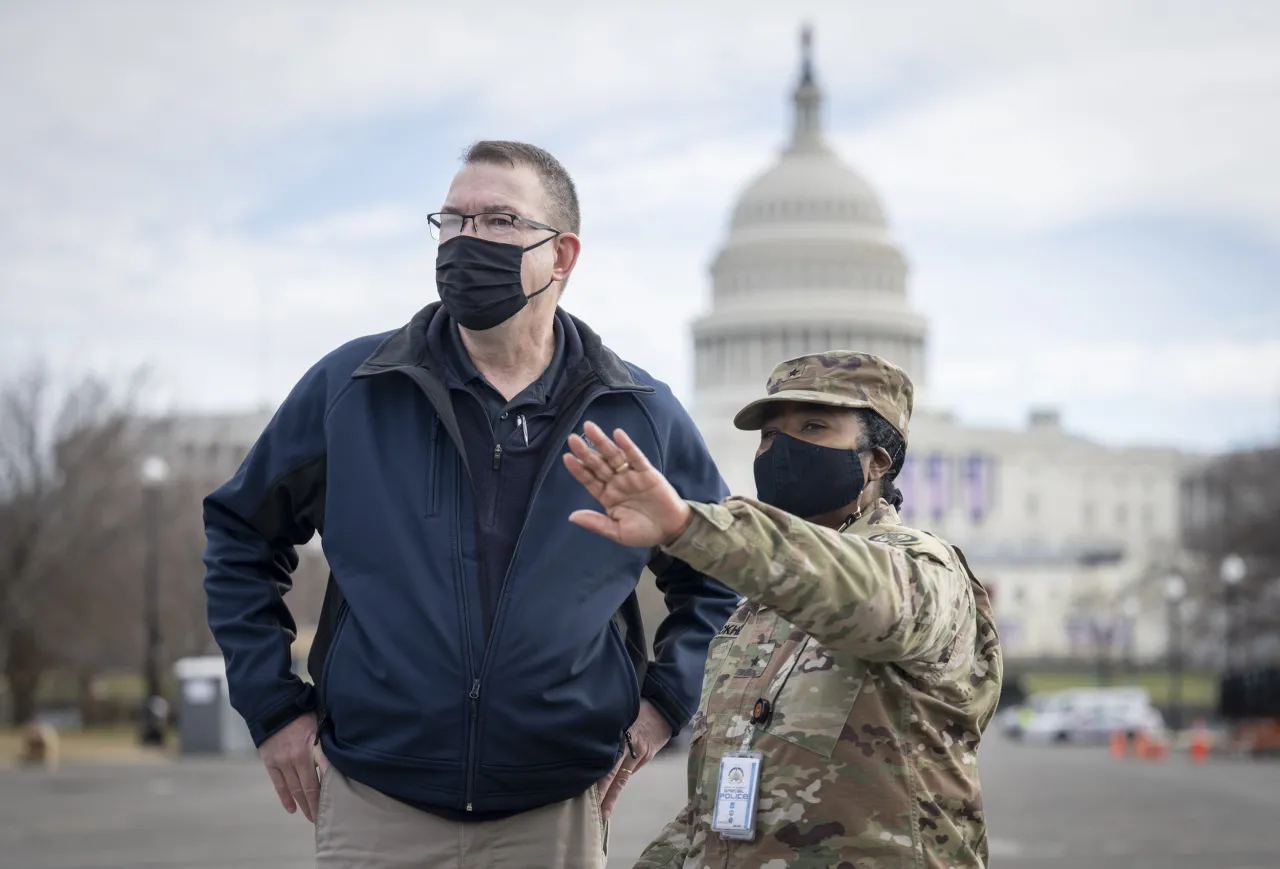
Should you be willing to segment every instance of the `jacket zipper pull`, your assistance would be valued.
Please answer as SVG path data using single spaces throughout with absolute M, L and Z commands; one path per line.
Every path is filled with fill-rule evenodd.
M 628 730 L 624 732 L 625 741 L 632 759 L 638 759 L 638 754 L 635 747 L 630 731 Z
M 480 695 L 480 687 L 481 683 L 479 678 L 474 678 L 471 690 L 468 696 L 473 701 L 478 700 Z
M 517 415 L 517 422 L 522 431 L 523 435 L 524 444 L 527 448 L 530 445 L 528 429 L 526 420 L 523 414 Z
M 494 449 L 493 458 L 493 468 L 495 471 L 499 469 L 502 452 L 501 444 L 496 444 Z

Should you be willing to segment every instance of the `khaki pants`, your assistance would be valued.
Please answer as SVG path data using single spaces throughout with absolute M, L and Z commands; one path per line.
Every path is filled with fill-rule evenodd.
M 577 798 L 496 821 L 474 822 L 449 821 L 410 807 L 346 777 L 330 765 L 321 776 L 321 791 L 316 824 L 316 869 L 544 869 L 605 869 L 608 827 L 601 819 L 599 796 L 594 786 Z

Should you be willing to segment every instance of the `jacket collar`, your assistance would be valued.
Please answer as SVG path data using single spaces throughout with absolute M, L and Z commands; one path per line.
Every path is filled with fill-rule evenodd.
M 865 530 L 871 526 L 894 526 L 901 525 L 900 517 L 896 509 L 884 499 L 880 498 L 869 508 L 862 513 L 858 520 L 851 524 L 845 531 L 857 533 L 861 529 Z
M 352 377 L 365 377 L 386 371 L 411 367 L 422 368 L 439 377 L 443 376 L 440 366 L 429 351 L 427 337 L 429 325 L 436 316 L 447 317 L 440 302 L 434 302 L 417 312 L 409 322 L 386 338 L 378 347 L 353 373 Z M 565 317 L 576 330 L 582 343 L 584 358 L 579 370 L 570 374 L 575 379 L 594 373 L 606 388 L 653 392 L 654 388 L 639 381 L 622 359 L 605 346 L 600 337 L 583 322 L 559 308 L 556 315 Z

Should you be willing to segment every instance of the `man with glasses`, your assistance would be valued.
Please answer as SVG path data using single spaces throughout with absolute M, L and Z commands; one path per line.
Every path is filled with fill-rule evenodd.
M 607 848 L 607 818 L 622 786 L 692 715 L 697 706 L 708 644 L 736 607 L 737 595 L 685 564 L 648 548 L 615 546 L 565 521 L 591 501 L 559 460 L 570 433 L 582 432 L 585 419 L 630 431 L 685 498 L 716 502 L 728 494 L 699 434 L 669 388 L 610 352 L 587 326 L 557 306 L 579 254 L 579 206 L 571 178 L 550 153 L 518 142 L 481 142 L 470 148 L 439 212 L 428 217 L 438 248 L 436 281 L 440 297 L 399 330 L 350 342 L 319 361 L 293 389 L 235 476 L 204 502 L 209 623 L 227 661 L 232 704 L 246 720 L 283 805 L 315 821 L 318 867 L 603 867 Z M 289 648 L 295 625 L 282 601 L 300 544 L 320 533 L 332 573 L 308 665 L 314 688 L 290 672 Z M 649 662 L 635 596 L 638 577 L 648 564 L 670 607 Z

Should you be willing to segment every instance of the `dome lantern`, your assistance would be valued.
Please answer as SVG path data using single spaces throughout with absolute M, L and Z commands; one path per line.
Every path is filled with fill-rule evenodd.
M 801 73 L 799 82 L 793 95 L 793 102 L 795 109 L 793 138 L 788 150 L 792 152 L 801 151 L 825 150 L 821 130 L 821 114 L 822 94 L 816 83 L 813 69 L 812 46 L 812 28 L 806 25 L 801 31 Z

